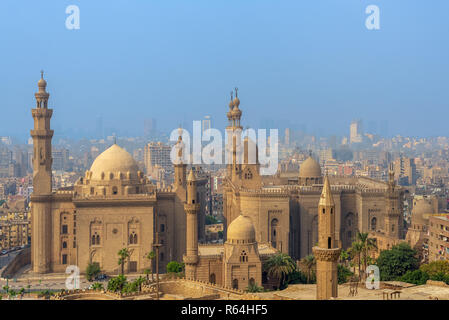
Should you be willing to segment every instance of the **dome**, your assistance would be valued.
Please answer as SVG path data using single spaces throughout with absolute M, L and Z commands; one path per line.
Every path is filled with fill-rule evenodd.
M 227 241 L 231 243 L 251 243 L 255 242 L 255 229 L 252 222 L 251 218 L 241 215 L 235 219 L 229 226 L 227 230 Z
M 299 177 L 301 178 L 314 177 L 320 177 L 321 175 L 321 170 L 320 166 L 316 160 L 310 156 L 300 165 L 299 173 Z
M 237 107 L 239 107 L 240 103 L 240 101 L 238 97 L 236 96 L 233 102 L 233 104 Z
M 239 109 L 237 105 L 235 105 L 231 113 L 233 116 L 240 117 L 242 115 L 242 111 Z
M 92 173 L 91 180 L 101 180 L 102 172 L 106 176 L 109 172 L 116 174 L 119 172 L 123 174 L 130 172 L 133 178 L 137 178 L 137 173 L 139 169 L 137 164 L 133 158 L 127 151 L 120 147 L 116 143 L 98 156 L 93 163 L 90 169 Z
M 42 78 L 38 81 L 38 87 L 46 88 L 45 87 L 47 86 L 47 82 Z

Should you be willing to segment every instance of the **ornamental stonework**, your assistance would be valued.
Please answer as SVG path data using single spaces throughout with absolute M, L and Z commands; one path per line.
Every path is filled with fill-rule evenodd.
M 341 248 L 325 249 L 326 248 L 314 247 L 312 249 L 316 260 L 323 261 L 337 261 L 339 258 L 341 250 Z

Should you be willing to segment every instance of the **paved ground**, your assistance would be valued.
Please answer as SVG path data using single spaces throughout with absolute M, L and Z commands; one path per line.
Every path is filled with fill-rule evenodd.
M 443 287 L 432 285 L 422 285 L 418 286 L 414 286 L 400 289 L 401 292 L 399 300 L 428 300 L 437 298 L 439 300 L 449 300 L 449 287 Z M 255 293 L 263 299 L 277 299 L 281 298 L 303 300 L 316 300 L 316 285 L 295 284 L 297 285 L 290 285 L 286 290 L 261 293 Z M 370 290 L 359 286 L 358 290 L 358 294 L 354 297 L 349 296 L 349 287 L 349 284 L 339 285 L 338 290 L 338 300 L 383 300 L 383 289 L 375 290 Z

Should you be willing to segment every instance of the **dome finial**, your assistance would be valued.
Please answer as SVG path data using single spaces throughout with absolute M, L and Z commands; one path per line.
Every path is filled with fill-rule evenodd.
M 44 71 L 44 70 L 39 71 L 41 72 L 41 79 L 43 79 Z

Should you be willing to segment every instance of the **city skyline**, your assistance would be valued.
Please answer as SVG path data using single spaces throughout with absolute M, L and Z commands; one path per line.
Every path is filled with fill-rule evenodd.
M 68 136 L 81 137 L 95 131 L 97 117 L 102 119 L 104 128 L 111 128 L 124 136 L 142 136 L 145 118 L 157 119 L 160 131 L 172 131 L 179 123 L 202 119 L 209 114 L 215 128 L 224 128 L 229 89 L 238 86 L 247 124 L 252 127 L 304 128 L 307 133 L 318 135 L 348 135 L 348 127 L 353 118 L 359 118 L 383 135 L 430 136 L 447 135 L 444 117 L 437 116 L 448 108 L 449 95 L 444 86 L 449 67 L 448 59 L 449 47 L 443 40 L 445 28 L 449 23 L 444 17 L 448 4 L 438 0 L 431 8 L 416 1 L 379 2 L 381 30 L 368 30 L 365 26 L 367 1 L 357 4 L 324 2 L 319 4 L 304 4 L 288 1 L 277 4 L 264 1 L 207 3 L 203 1 L 188 4 L 172 3 L 130 3 L 126 5 L 97 2 L 78 1 L 81 22 L 79 30 L 68 30 L 65 26 L 67 0 L 57 5 L 45 2 L 30 3 L 24 11 L 15 3 L 1 4 L 0 27 L 5 30 L 6 51 L 0 53 L 1 60 L 9 62 L 2 68 L 9 81 L 0 80 L 4 91 L 2 103 L 10 120 L 2 125 L 0 136 L 13 136 L 23 140 L 30 134 L 22 128 L 32 125 L 27 111 L 32 105 L 36 74 L 43 68 L 52 94 L 51 107 L 55 109 L 54 128 Z M 422 23 L 410 24 L 411 19 L 418 19 Z M 39 19 L 35 19 L 34 12 L 39 12 Z M 432 126 L 422 125 L 432 121 Z M 251 24 L 246 20 L 251 15 Z

